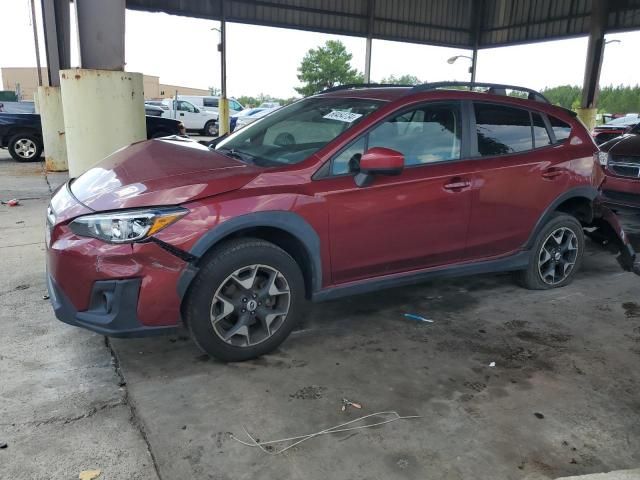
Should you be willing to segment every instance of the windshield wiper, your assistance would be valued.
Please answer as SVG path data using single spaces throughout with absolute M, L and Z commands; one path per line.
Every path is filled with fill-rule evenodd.
M 219 152 L 226 156 L 239 160 L 246 163 L 254 163 L 254 157 L 246 152 L 241 152 L 235 149 L 231 148 L 224 147 L 219 149 L 215 149 L 214 151 Z

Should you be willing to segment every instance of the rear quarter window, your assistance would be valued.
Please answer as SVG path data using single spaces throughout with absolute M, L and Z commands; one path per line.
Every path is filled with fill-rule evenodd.
M 555 136 L 556 142 L 559 143 L 566 141 L 569 137 L 571 132 L 571 125 L 553 116 L 549 116 L 549 120 L 553 131 Z

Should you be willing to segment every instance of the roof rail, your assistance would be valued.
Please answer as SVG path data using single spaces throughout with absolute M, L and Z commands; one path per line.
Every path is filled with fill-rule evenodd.
M 506 91 L 507 89 L 526 93 L 528 99 L 546 103 L 550 103 L 548 99 L 539 92 L 525 87 L 492 83 L 472 82 L 461 82 L 453 81 L 451 82 L 436 82 L 417 85 L 412 88 L 412 92 L 420 92 L 445 88 L 460 87 L 468 87 L 470 91 L 476 88 L 488 88 L 487 93 L 499 95 L 506 95 Z
M 349 84 L 340 85 L 328 88 L 318 93 L 326 93 L 338 91 L 342 90 L 364 88 L 379 88 L 402 87 L 406 88 L 414 87 L 414 85 L 404 84 L 373 83 L 353 83 Z

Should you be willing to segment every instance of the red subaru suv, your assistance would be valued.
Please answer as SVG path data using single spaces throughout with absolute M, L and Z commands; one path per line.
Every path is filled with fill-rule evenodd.
M 290 334 L 307 299 L 318 301 L 446 276 L 513 271 L 520 284 L 533 290 L 565 286 L 580 267 L 585 247 L 583 227 L 598 227 L 606 234 L 616 234 L 623 265 L 632 270 L 635 256 L 613 214 L 596 202 L 603 173 L 593 162 L 597 149 L 587 131 L 571 112 L 549 104 L 540 93 L 520 88 L 495 85 L 439 83 L 408 87 L 339 87 L 289 105 L 207 147 L 180 137 L 146 141 L 122 149 L 54 193 L 47 215 L 48 288 L 55 312 L 59 320 L 111 336 L 137 336 L 171 332 L 184 323 L 201 350 L 226 362 L 249 359 L 273 350 Z M 507 87 L 520 91 L 519 96 L 506 96 Z

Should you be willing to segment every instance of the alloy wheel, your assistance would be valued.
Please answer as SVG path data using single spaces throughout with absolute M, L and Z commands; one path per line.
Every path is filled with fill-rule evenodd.
M 540 276 L 545 283 L 551 285 L 556 285 L 562 282 L 571 274 L 578 256 L 578 239 L 575 233 L 570 229 L 565 227 L 561 227 L 553 231 L 545 240 L 542 245 L 538 258 L 538 269 Z
M 291 293 L 287 280 L 281 272 L 271 266 L 255 264 L 238 269 L 226 278 L 215 292 L 210 309 L 210 320 L 215 334 L 225 342 L 233 346 L 246 347 L 256 345 L 270 338 L 280 327 L 284 322 L 288 314 L 291 300 Z
M 212 123 L 207 127 L 207 134 L 210 136 L 217 136 L 218 132 L 218 128 L 216 124 Z
M 30 159 L 34 157 L 37 150 L 37 146 L 34 141 L 28 138 L 21 138 L 16 141 L 14 146 L 14 150 L 19 157 L 26 159 Z

